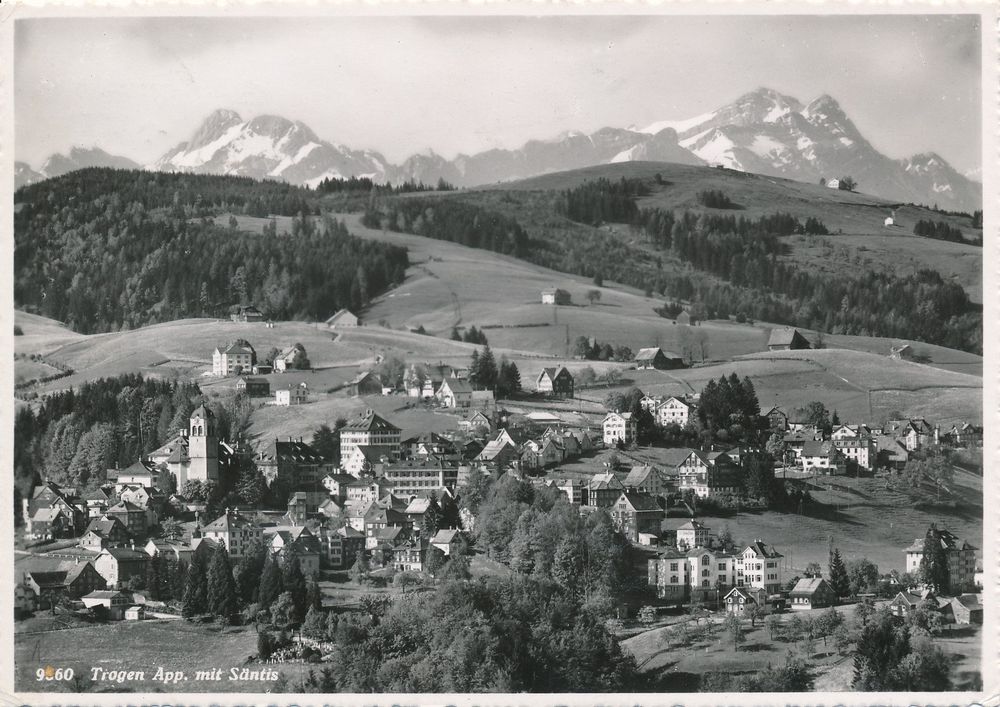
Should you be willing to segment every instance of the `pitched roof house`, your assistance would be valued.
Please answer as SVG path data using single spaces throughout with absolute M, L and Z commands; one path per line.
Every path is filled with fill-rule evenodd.
M 772 329 L 767 346 L 769 351 L 784 350 L 808 349 L 812 347 L 809 342 L 797 329 L 791 328 L 779 328 L 777 329 Z

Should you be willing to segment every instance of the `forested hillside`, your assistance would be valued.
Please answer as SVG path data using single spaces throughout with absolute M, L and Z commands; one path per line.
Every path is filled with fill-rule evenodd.
M 374 296 L 402 281 L 408 263 L 406 249 L 354 239 L 335 219 L 310 217 L 319 212 L 319 197 L 314 192 L 272 181 L 103 169 L 86 169 L 24 188 L 15 193 L 15 305 L 66 323 L 83 333 L 112 331 L 193 316 L 224 316 L 231 305 L 253 303 L 274 319 L 322 319 L 342 307 L 361 308 Z M 213 222 L 212 217 L 224 213 L 295 216 L 294 237 L 248 234 Z
M 913 273 L 895 273 L 890 262 L 877 270 L 859 265 L 847 276 L 804 267 L 789 255 L 783 238 L 795 234 L 816 238 L 829 230 L 821 220 L 810 216 L 802 220 L 779 210 L 753 218 L 722 212 L 716 214 L 656 208 L 639 209 L 629 202 L 648 188 L 636 179 L 613 181 L 600 179 L 561 191 L 480 191 L 420 199 L 384 198 L 371 202 L 365 215 L 365 223 L 516 255 L 545 267 L 604 280 L 614 280 L 669 299 L 689 301 L 708 318 L 743 317 L 798 326 L 836 334 L 908 338 L 980 354 L 982 350 L 982 315 L 960 284 L 926 268 Z M 503 224 L 503 232 L 517 238 L 473 237 L 451 215 L 475 212 L 477 224 Z M 627 224 L 628 239 L 600 226 L 607 222 Z

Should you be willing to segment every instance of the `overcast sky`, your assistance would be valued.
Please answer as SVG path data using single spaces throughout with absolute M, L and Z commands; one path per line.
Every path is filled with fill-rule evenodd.
M 305 122 L 323 139 L 355 148 L 374 148 L 394 162 L 429 148 L 447 157 L 495 147 L 516 148 L 529 139 L 552 137 L 563 131 L 644 125 L 659 120 L 686 118 L 713 110 L 762 85 L 807 102 L 826 92 L 834 97 L 874 146 L 894 158 L 933 149 L 962 171 L 980 167 L 980 32 L 978 16 L 882 16 L 771 17 L 673 16 L 338 18 L 35 19 L 17 21 L 15 73 L 16 157 L 37 167 L 52 152 L 93 145 L 147 164 L 190 135 L 211 110 L 230 107 L 246 119 L 265 112 Z

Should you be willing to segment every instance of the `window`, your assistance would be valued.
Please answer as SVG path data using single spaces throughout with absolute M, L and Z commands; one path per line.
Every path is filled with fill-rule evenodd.
M 673 563 L 670 563 L 670 570 L 673 571 L 677 571 L 678 565 L 679 564 L 675 562 L 671 562 Z

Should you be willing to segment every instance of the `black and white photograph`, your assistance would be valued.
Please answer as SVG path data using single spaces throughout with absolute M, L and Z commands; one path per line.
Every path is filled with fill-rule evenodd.
M 3 7 L 3 184 L 6 339 L 13 364 L 1 416 L 8 530 L 7 694 L 17 703 L 97 704 L 105 692 L 144 702 L 324 703 L 360 694 L 366 704 L 499 704 L 564 703 L 590 694 L 593 704 L 987 704 L 999 694 L 996 620 L 995 478 L 996 350 L 997 259 L 992 172 L 995 168 L 997 8 L 984 4 L 912 5 L 482 5 Z

